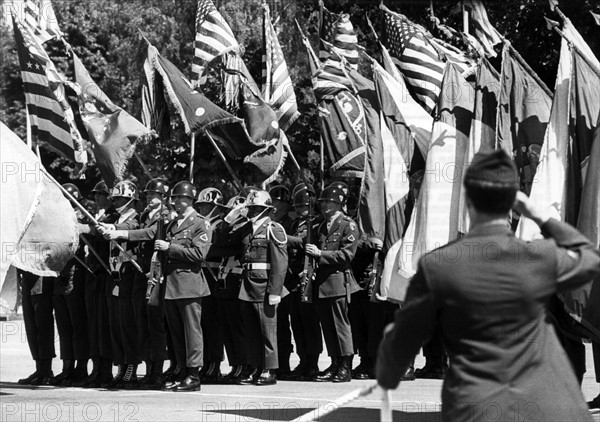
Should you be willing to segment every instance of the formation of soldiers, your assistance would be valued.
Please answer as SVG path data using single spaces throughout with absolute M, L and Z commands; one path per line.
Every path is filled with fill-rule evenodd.
M 146 207 L 140 215 L 136 210 L 139 189 L 130 181 L 119 182 L 110 190 L 103 181 L 92 189 L 95 207 L 93 219 L 86 218 L 73 203 L 80 219 L 81 235 L 80 249 L 58 278 L 51 278 L 22 273 L 23 310 L 28 341 L 37 370 L 19 384 L 52 385 L 102 388 L 198 391 L 202 383 L 272 385 L 279 379 L 324 382 L 348 382 L 352 379 L 375 379 L 375 358 L 385 325 L 392 321 L 397 305 L 379 300 L 374 291 L 374 256 L 382 247 L 366 239 L 351 216 L 348 187 L 342 182 L 333 182 L 317 196 L 311 187 L 301 182 L 291 192 L 284 186 L 276 186 L 267 191 L 252 187 L 226 201 L 218 188 L 206 188 L 198 193 L 195 185 L 183 180 L 171 188 L 166 180 L 152 179 L 144 188 Z M 410 366 L 403 379 L 442 378 L 447 367 L 443 346 L 435 337 L 425 350 L 428 361 L 420 373 Z M 53 313 L 58 327 L 63 371 L 54 377 L 51 363 L 55 354 L 53 336 Z M 323 350 L 323 338 L 332 364 L 322 371 L 317 365 Z M 63 185 L 77 202 L 83 198 L 75 184 Z M 291 370 L 289 361 L 295 344 L 300 365 Z M 225 354 L 231 367 L 228 373 L 221 372 Z M 138 378 L 137 369 L 144 362 L 146 366 L 145 376 Z M 360 363 L 353 368 L 353 355 L 360 355 Z M 88 374 L 89 359 L 93 367 Z

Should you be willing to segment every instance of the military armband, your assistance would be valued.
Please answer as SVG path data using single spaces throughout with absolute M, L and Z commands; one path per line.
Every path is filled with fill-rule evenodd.
M 271 237 L 278 245 L 283 245 L 287 244 L 287 235 L 285 231 L 281 225 L 277 223 L 273 222 L 272 222 L 268 225 L 267 230 L 267 239 L 268 241 Z M 276 225 L 280 228 L 283 233 L 283 240 L 278 239 L 273 232 L 273 226 L 274 226 Z

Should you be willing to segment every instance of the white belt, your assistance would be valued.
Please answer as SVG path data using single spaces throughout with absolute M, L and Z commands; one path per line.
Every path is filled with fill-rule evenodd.
M 268 263 L 245 263 L 243 266 L 245 270 L 270 270 L 272 264 Z

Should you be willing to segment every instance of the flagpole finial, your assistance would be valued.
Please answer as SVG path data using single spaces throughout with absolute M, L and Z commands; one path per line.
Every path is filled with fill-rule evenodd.
M 551 11 L 556 11 L 556 9 L 558 6 L 558 0 L 549 0 L 549 6 Z

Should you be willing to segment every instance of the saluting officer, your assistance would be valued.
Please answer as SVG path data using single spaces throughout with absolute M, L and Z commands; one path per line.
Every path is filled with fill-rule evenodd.
M 318 374 L 318 359 L 323 350 L 322 334 L 316 309 L 316 304 L 302 301 L 301 283 L 303 276 L 305 256 L 304 249 L 309 225 L 316 236 L 318 225 L 314 216 L 309 215 L 310 206 L 313 196 L 305 185 L 297 189 L 292 202 L 298 218 L 293 222 L 288 240 L 289 265 L 285 283 L 285 287 L 290 291 L 290 320 L 298 355 L 300 359 L 299 365 L 291 372 L 289 380 L 310 381 Z
M 145 273 L 136 272 L 134 276 L 134 287 L 133 296 L 136 321 L 138 342 L 142 359 L 146 361 L 147 368 L 145 377 L 140 380 L 139 388 L 146 390 L 159 390 L 164 387 L 163 366 L 167 355 L 166 351 L 168 334 L 167 329 L 164 295 L 165 291 L 165 283 L 160 283 L 152 289 L 148 298 L 146 296 L 148 285 L 148 274 L 151 268 L 153 258 L 161 259 L 155 255 L 154 245 L 152 241 L 139 242 L 138 249 L 139 262 Z M 147 206 L 141 216 L 140 229 L 131 231 L 117 230 L 107 232 L 111 240 L 127 240 L 131 241 L 130 237 L 136 237 L 136 233 L 149 228 L 158 229 L 159 223 L 166 226 L 173 217 L 167 203 L 169 188 L 168 182 L 160 178 L 154 178 L 147 183 L 144 190 L 146 197 Z
M 239 384 L 271 385 L 276 383 L 276 371 L 278 367 L 277 344 L 277 306 L 280 302 L 288 263 L 286 234 L 282 226 L 272 221 L 269 215 L 272 208 L 271 199 L 267 191 L 258 190 L 249 192 L 246 203 L 248 223 L 241 228 L 242 262 L 244 270 L 244 276 L 239 295 L 241 302 L 241 316 L 247 330 L 249 361 L 254 369 L 245 379 L 239 380 Z
M 351 295 L 360 289 L 353 275 L 350 264 L 356 252 L 359 233 L 356 223 L 342 212 L 345 200 L 345 196 L 342 190 L 336 187 L 328 187 L 323 190 L 319 199 L 320 207 L 324 220 L 318 228 L 318 244 L 307 244 L 305 248 L 306 253 L 317 259 L 318 265 L 316 276 L 316 284 L 318 288 L 317 310 L 329 354 L 332 360 L 331 366 L 315 377 L 315 381 L 347 382 L 351 380 L 352 359 L 354 351 L 351 328 L 348 313 L 348 306 Z
M 171 196 L 178 217 L 167 226 L 165 240 L 155 240 L 155 249 L 166 253 L 166 261 L 164 270 L 165 296 L 167 319 L 178 364 L 181 370 L 177 377 L 166 384 L 165 389 L 176 391 L 200 391 L 199 369 L 203 366 L 203 336 L 201 324 L 202 299 L 211 293 L 201 268 L 201 264 L 209 241 L 206 223 L 192 207 L 197 194 L 196 188 L 189 182 L 183 181 L 176 184 L 171 191 Z M 154 240 L 156 235 L 156 227 L 149 228 L 128 233 L 131 241 Z
M 220 263 L 220 258 L 207 258 L 202 263 L 202 269 L 212 294 L 206 297 L 203 302 L 202 325 L 204 340 L 204 365 L 200 373 L 202 383 L 218 383 L 222 376 L 219 366 L 224 359 L 224 349 L 223 334 L 217 317 L 220 304 L 216 294 L 216 277 Z M 223 220 L 223 195 L 217 188 L 209 187 L 201 191 L 195 204 L 195 209 L 204 220 L 207 228 L 208 241 L 214 243 L 216 239 L 216 232 Z
M 53 385 L 71 386 L 73 382 L 81 382 L 87 375 L 87 367 L 90 354 L 84 294 L 85 281 L 87 268 L 82 265 L 85 261 L 85 243 L 81 241 L 76 252 L 76 256 L 69 261 L 58 277 L 55 278 L 53 304 L 60 341 L 61 360 L 63 361 L 63 371 L 52 380 Z M 77 201 L 81 201 L 82 197 L 78 188 L 74 184 L 69 183 L 62 185 Z M 72 204 L 79 221 L 83 223 L 83 216 L 76 206 Z M 77 360 L 77 366 L 75 369 L 75 360 Z

